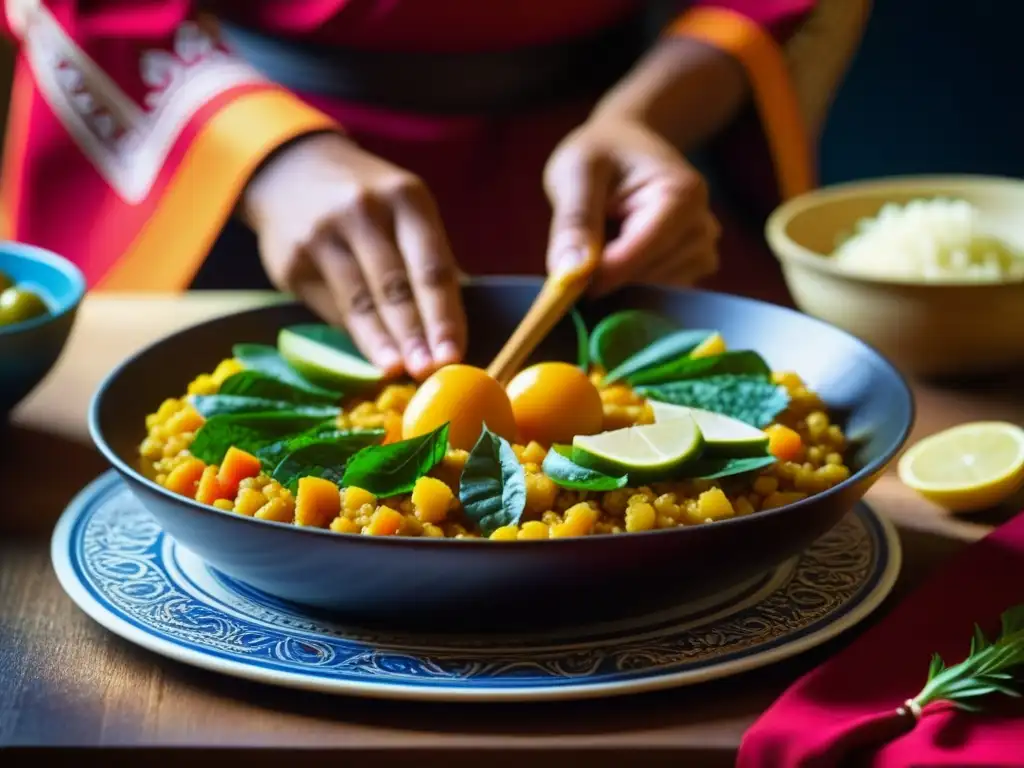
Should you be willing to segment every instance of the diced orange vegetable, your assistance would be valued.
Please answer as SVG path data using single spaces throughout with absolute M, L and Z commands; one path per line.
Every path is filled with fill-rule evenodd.
M 341 497 L 338 487 L 332 482 L 323 478 L 313 477 L 301 477 L 298 482 L 295 509 L 295 524 L 302 526 L 327 527 L 338 515 L 341 508 Z
M 403 422 L 402 415 L 395 411 L 385 411 L 384 418 L 385 435 L 383 441 L 384 444 L 388 444 L 401 441 L 402 437 Z
M 369 525 L 365 531 L 371 535 L 394 535 L 398 533 L 402 526 L 403 518 L 399 512 L 387 506 L 381 506 L 376 511 L 371 518 Z
M 422 522 L 437 524 L 445 520 L 454 497 L 451 488 L 440 480 L 427 476 L 419 478 L 416 482 L 411 497 L 417 518 Z
M 179 465 L 168 474 L 165 486 L 169 491 L 191 498 L 195 497 L 198 484 L 206 467 L 205 463 L 197 458 L 191 457 Z
M 803 442 L 799 434 L 790 428 L 780 424 L 775 424 L 768 427 L 765 431 L 769 437 L 769 452 L 778 459 L 782 461 L 796 461 L 802 458 L 804 450 Z
M 229 497 L 224 492 L 220 485 L 218 478 L 218 467 L 215 465 L 209 465 L 204 469 L 199 481 L 195 496 L 195 500 L 203 504 L 213 505 L 218 499 L 223 499 Z
M 232 446 L 226 452 L 218 473 L 218 479 L 225 498 L 234 498 L 243 479 L 257 476 L 261 470 L 261 462 L 257 457 L 247 452 Z

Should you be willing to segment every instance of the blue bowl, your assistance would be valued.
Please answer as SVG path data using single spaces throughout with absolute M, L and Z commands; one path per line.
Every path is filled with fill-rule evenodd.
M 86 281 L 81 272 L 69 261 L 47 250 L 15 242 L 0 242 L 0 271 L 12 279 L 15 284 L 37 292 L 50 309 L 47 314 L 13 325 L 0 325 L 0 417 L 4 417 L 35 388 L 49 372 L 62 353 L 77 314 L 78 307 L 86 291 Z
M 135 354 L 112 372 L 93 397 L 90 416 L 91 437 L 140 501 L 172 537 L 220 572 L 287 603 L 341 615 L 348 621 L 404 626 L 499 628 L 612 619 L 737 587 L 794 556 L 835 525 L 849 511 L 887 467 L 906 440 L 914 418 L 914 403 L 906 382 L 890 363 L 858 339 L 821 321 L 776 305 L 710 292 L 631 287 L 581 309 L 589 324 L 613 311 L 637 306 L 663 312 L 686 326 L 719 329 L 733 348 L 757 349 L 775 369 L 798 371 L 821 394 L 854 443 L 852 477 L 827 491 L 785 507 L 700 526 L 637 533 L 509 543 L 347 535 L 259 520 L 205 506 L 167 491 L 138 472 L 137 447 L 145 435 L 145 417 L 166 397 L 179 396 L 197 373 L 210 370 L 239 342 L 274 343 L 280 327 L 316 319 L 302 306 L 291 304 L 255 309 L 223 317 L 180 331 Z M 496 278 L 471 281 L 462 290 L 470 322 L 470 362 L 487 365 L 539 292 L 539 280 Z M 568 319 L 551 332 L 533 359 L 575 360 L 575 335 Z

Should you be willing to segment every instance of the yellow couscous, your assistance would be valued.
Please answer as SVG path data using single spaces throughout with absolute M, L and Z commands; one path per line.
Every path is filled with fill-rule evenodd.
M 794 372 L 773 373 L 773 381 L 788 393 L 788 405 L 765 430 L 776 463 L 762 470 L 740 491 L 725 481 L 695 479 L 656 483 L 601 492 L 569 490 L 559 486 L 541 469 L 550 448 L 535 440 L 510 443 L 525 473 L 525 505 L 517 522 L 492 529 L 488 537 L 498 541 L 529 540 L 631 532 L 705 524 L 783 506 L 830 488 L 850 476 L 844 457 L 846 438 L 838 425 L 832 423 L 822 402 Z M 146 420 L 147 435 L 138 448 L 144 473 L 169 490 L 235 514 L 348 534 L 481 538 L 481 529 L 465 517 L 459 495 L 460 478 L 470 453 L 464 446 L 449 448 L 441 460 L 406 493 L 383 499 L 358 486 L 343 487 L 323 477 L 301 477 L 294 492 L 269 476 L 257 457 L 232 447 L 219 464 L 207 464 L 190 454 L 190 446 L 205 420 L 185 395 L 165 400 Z M 383 429 L 385 442 L 401 439 L 403 419 L 417 389 L 413 384 L 388 384 L 371 397 L 346 401 L 335 418 L 337 429 Z M 630 386 L 619 383 L 598 387 L 602 430 L 611 430 L 654 421 L 649 402 Z M 225 380 L 245 368 L 238 359 L 228 358 L 210 372 L 199 375 L 188 387 L 187 396 L 216 394 Z M 590 377 L 599 384 L 602 371 L 595 369 Z

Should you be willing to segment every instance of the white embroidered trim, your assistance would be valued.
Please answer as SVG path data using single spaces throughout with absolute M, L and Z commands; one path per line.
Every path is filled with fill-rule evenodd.
M 193 115 L 217 95 L 240 85 L 268 82 L 257 71 L 217 47 L 212 39 L 194 23 L 184 23 L 176 32 L 173 52 L 156 50 L 143 52 L 140 58 L 140 77 L 150 90 L 144 98 L 144 107 L 131 100 L 66 33 L 53 16 L 35 2 L 23 25 L 24 49 L 39 89 L 73 139 L 111 187 L 125 201 L 134 205 L 147 197 L 176 140 Z

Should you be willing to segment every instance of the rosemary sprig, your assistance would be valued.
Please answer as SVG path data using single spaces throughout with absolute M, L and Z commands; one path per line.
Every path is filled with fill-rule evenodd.
M 1006 610 L 1001 617 L 1001 629 L 998 637 L 990 642 L 976 623 L 969 654 L 965 660 L 949 668 L 937 652 L 932 656 L 926 686 L 907 704 L 918 711 L 930 703 L 944 701 L 963 711 L 978 712 L 982 708 L 972 700 L 995 693 L 1018 698 L 1024 693 L 1022 673 L 1024 673 L 1024 603 Z

